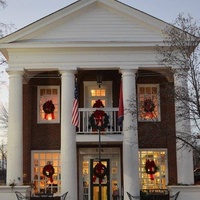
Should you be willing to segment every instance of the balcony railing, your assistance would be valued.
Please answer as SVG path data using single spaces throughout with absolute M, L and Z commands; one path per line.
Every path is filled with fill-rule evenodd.
M 77 134 L 97 134 L 98 132 L 98 130 L 93 129 L 89 121 L 89 119 L 92 113 L 96 110 L 103 110 L 108 116 L 109 122 L 108 127 L 107 127 L 100 132 L 103 134 L 121 134 L 122 129 L 121 128 L 121 127 L 117 125 L 117 120 L 118 108 L 79 108 L 79 120 L 80 124 L 79 128 L 76 129 Z

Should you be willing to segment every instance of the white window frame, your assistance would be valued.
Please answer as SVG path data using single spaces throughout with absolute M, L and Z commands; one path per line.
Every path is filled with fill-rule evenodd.
M 139 149 L 139 173 L 140 185 L 140 189 L 166 189 L 166 185 L 168 184 L 168 153 L 166 148 L 161 148 L 157 149 Z M 157 171 L 154 175 L 154 181 L 150 180 L 149 174 L 146 173 L 145 168 L 145 164 L 147 159 L 154 160 L 155 163 L 158 168 L 158 173 Z M 157 158 L 156 152 L 161 154 L 162 151 L 163 152 L 165 153 L 165 157 L 163 159 L 160 154 Z M 141 156 L 145 154 L 143 153 L 147 153 L 145 158 Z M 164 182 L 163 184 L 161 183 Z
M 46 150 L 35 150 L 31 152 L 31 163 L 33 163 L 31 167 L 31 175 L 32 173 L 31 179 L 34 184 L 37 182 L 39 184 L 34 186 L 36 186 L 36 193 L 40 193 L 43 189 L 45 193 L 47 188 L 47 183 L 50 183 L 49 178 L 45 177 L 43 174 L 43 168 L 47 163 L 49 160 L 53 166 L 55 171 L 53 177 L 54 182 L 58 183 L 57 184 L 56 188 L 58 189 L 56 193 L 57 194 L 61 194 L 61 154 L 59 150 L 50 150 L 52 151 Z M 34 160 L 34 154 L 39 154 L 39 155 L 45 154 L 45 159 L 40 159 L 40 155 L 39 157 L 38 160 Z M 53 156 L 54 153 L 58 154 L 58 159 L 55 159 Z M 49 159 L 47 156 L 47 154 L 52 154 L 50 160 Z M 40 184 L 44 184 L 44 188 L 40 186 L 42 185 Z M 51 189 L 52 191 L 53 189 L 53 185 Z M 56 163 L 58 164 L 55 164 Z M 38 177 L 35 177 L 36 176 Z
M 137 85 L 138 107 L 138 121 L 141 122 L 160 122 L 161 120 L 160 103 L 160 88 L 159 84 L 139 84 Z M 150 98 L 153 102 L 155 106 L 155 108 L 153 112 L 152 111 L 153 118 L 145 118 L 140 116 L 143 114 L 144 114 L 144 109 L 142 108 L 143 106 L 143 101 L 141 104 L 141 98 L 144 100 L 148 98 Z M 145 93 L 144 95 L 140 93 L 140 88 L 142 87 L 146 88 L 149 87 L 156 87 L 157 89 L 157 93 L 156 95 L 152 93 L 153 94 L 149 94 Z
M 60 123 L 60 86 L 54 85 L 56 86 L 38 86 L 37 89 L 37 122 L 40 123 L 51 124 L 56 123 Z M 53 102 L 55 108 L 54 112 L 55 118 L 54 120 L 45 120 L 45 119 L 41 117 L 41 113 L 45 114 L 42 108 L 43 104 L 48 100 L 52 100 L 53 98 L 55 99 L 56 97 L 56 102 Z M 40 91 L 42 89 L 57 89 L 57 95 L 46 95 L 44 98 L 44 100 L 41 100 Z
M 106 103 L 105 107 L 111 107 L 112 105 L 112 100 L 113 102 L 112 95 L 112 82 L 110 81 L 103 81 L 101 88 L 98 87 L 97 82 L 91 81 L 84 81 L 84 106 L 87 107 L 91 108 L 92 107 L 91 102 L 93 100 L 97 100 L 99 99 L 105 101 Z M 100 90 L 102 89 L 106 91 L 106 95 L 104 96 L 91 96 L 91 92 L 90 94 L 91 89 L 97 90 L 100 89 Z

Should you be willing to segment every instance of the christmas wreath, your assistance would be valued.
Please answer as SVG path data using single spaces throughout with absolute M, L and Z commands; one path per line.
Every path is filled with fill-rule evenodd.
M 145 164 L 145 169 L 147 174 L 150 174 L 150 179 L 153 180 L 154 180 L 153 174 L 154 175 L 158 170 L 158 168 L 153 160 L 149 161 L 151 160 L 147 160 Z
M 97 181 L 96 180 L 96 178 L 99 178 L 99 182 L 101 183 L 103 178 L 107 175 L 107 167 L 103 164 L 100 162 L 98 163 L 97 163 L 93 169 L 93 176 L 94 174 L 93 178 L 93 182 Z
M 44 166 L 43 171 L 43 175 L 51 179 L 50 180 L 52 183 L 53 181 L 53 175 L 55 171 L 54 172 L 54 168 L 49 162 L 48 164 Z
M 94 129 L 99 129 L 101 130 L 107 127 L 108 127 L 109 123 L 109 116 L 102 110 L 96 109 L 98 110 L 96 110 L 91 114 L 89 118 L 89 122 L 90 126 Z M 101 100 L 97 99 L 95 103 L 94 102 L 93 108 L 103 108 L 104 106 Z
M 46 101 L 43 105 L 43 110 L 45 113 L 45 114 L 44 118 L 47 119 L 48 119 L 48 114 L 51 114 L 51 118 L 54 119 L 55 117 L 54 118 L 54 113 L 55 107 L 52 101 L 53 100 L 50 100 Z
M 143 108 L 144 106 L 144 111 L 148 113 L 149 112 L 153 112 L 155 108 L 155 105 L 151 99 L 147 99 L 144 101 L 144 105 Z
M 96 110 L 93 114 L 92 113 L 89 119 L 89 123 L 92 128 L 97 129 L 103 129 L 107 127 L 108 127 L 109 121 L 109 117 L 104 111 L 100 110 Z

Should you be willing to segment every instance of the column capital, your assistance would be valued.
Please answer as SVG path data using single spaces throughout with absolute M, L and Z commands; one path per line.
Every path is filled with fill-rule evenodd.
M 5 71 L 10 75 L 8 76 L 22 76 L 24 73 L 24 69 L 12 69 L 14 70 L 9 69 Z
M 75 75 L 77 72 L 77 70 L 61 69 L 63 70 L 59 70 L 60 74 L 63 76 L 68 76 Z
M 134 68 L 135 69 L 121 69 L 119 70 L 122 75 L 122 76 L 131 75 L 133 76 L 137 73 L 138 69 Z

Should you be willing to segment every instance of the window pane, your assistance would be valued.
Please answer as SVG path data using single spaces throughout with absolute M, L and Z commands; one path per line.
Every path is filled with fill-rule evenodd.
M 146 94 L 151 94 L 151 87 L 146 87 Z
M 91 90 L 91 96 L 97 96 L 95 97 L 105 96 L 106 94 L 105 90 L 103 89 L 98 89 L 94 90 L 95 89 Z
M 144 87 L 140 87 L 139 93 L 141 94 L 145 94 L 145 88 Z
M 157 89 L 157 87 L 152 87 L 152 94 L 158 94 Z

